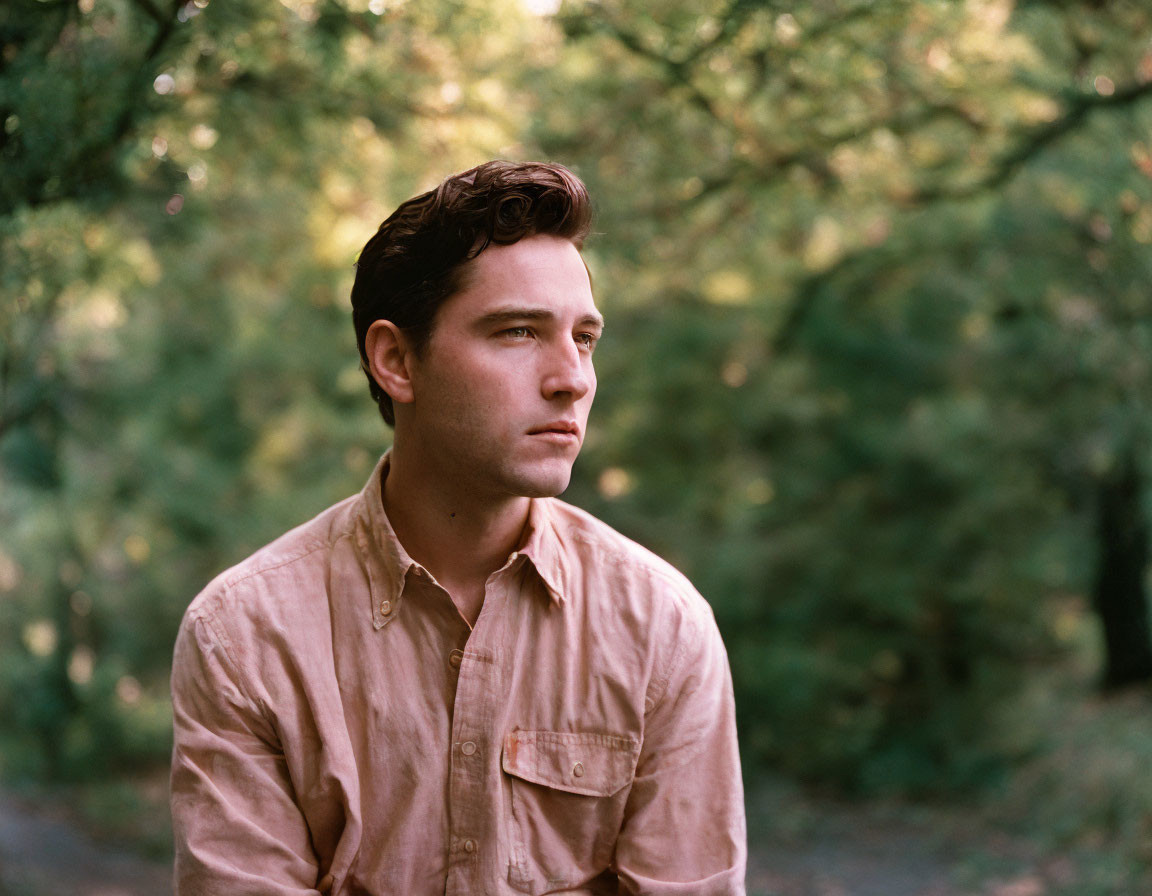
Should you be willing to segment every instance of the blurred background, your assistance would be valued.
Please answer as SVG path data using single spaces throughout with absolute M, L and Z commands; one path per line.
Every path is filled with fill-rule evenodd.
M 357 251 L 398 202 L 490 157 L 561 160 L 586 179 L 598 207 L 587 255 L 609 331 L 597 354 L 601 386 L 587 443 L 567 496 L 684 569 L 713 606 L 733 663 L 748 794 L 751 893 L 761 896 L 1081 896 L 1152 893 L 1152 650 L 1147 605 L 1152 416 L 1152 10 L 1143 2 L 987 0 L 563 0 L 7 0 L 0 9 L 0 893 L 161 894 L 171 849 L 166 786 L 171 721 L 167 685 L 173 637 L 186 604 L 215 573 L 360 487 L 389 440 L 359 372 L 348 299 Z

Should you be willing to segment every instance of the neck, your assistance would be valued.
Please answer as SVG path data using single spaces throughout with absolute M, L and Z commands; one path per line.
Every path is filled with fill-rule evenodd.
M 382 494 L 384 508 L 398 540 L 410 556 L 428 570 L 452 595 L 481 593 L 489 575 L 504 565 L 508 557 L 517 547 L 528 518 L 530 499 L 518 496 L 496 497 L 466 493 L 453 488 L 450 478 L 422 467 L 419 457 L 408 454 L 398 442 L 393 446 Z

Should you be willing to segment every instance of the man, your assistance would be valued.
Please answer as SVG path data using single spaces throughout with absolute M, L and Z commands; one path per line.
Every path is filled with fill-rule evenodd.
M 743 894 L 744 818 L 729 669 L 709 607 L 673 568 L 581 511 L 558 501 L 583 440 L 596 385 L 592 356 L 603 327 L 580 251 L 591 213 L 584 185 L 562 166 L 493 162 L 447 179 L 439 188 L 402 204 L 365 246 L 351 296 L 363 368 L 395 440 L 363 490 L 219 576 L 189 607 L 176 646 L 172 681 L 175 725 L 172 791 L 178 896 L 505 894 Z

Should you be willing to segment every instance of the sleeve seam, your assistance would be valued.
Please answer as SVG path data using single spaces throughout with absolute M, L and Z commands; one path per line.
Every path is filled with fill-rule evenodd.
M 685 625 L 689 630 L 691 638 L 682 637 L 675 640 L 676 648 L 661 674 L 653 676 L 652 684 L 657 685 L 656 691 L 648 695 L 646 710 L 650 713 L 660 706 L 666 696 L 670 683 L 674 676 L 681 668 L 687 657 L 691 640 L 693 647 L 698 639 L 699 628 L 694 619 L 686 614 L 684 619 Z
M 269 718 L 262 701 L 254 699 L 247 686 L 243 665 L 235 655 L 232 642 L 224 628 L 216 617 L 216 613 L 202 612 L 196 617 L 206 628 L 220 650 L 222 657 L 229 667 L 238 693 L 248 704 L 250 709 L 259 715 L 264 724 L 272 731 L 277 730 Z M 223 592 L 218 595 L 214 603 L 218 603 L 231 588 L 227 585 Z

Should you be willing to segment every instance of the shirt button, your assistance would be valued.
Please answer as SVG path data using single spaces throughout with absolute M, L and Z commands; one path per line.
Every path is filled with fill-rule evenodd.
M 469 741 L 463 743 L 461 746 L 461 751 L 464 755 L 469 756 L 473 755 L 475 753 L 477 748 L 474 742 Z
M 383 600 L 380 605 L 380 613 L 385 616 L 391 615 L 392 610 L 392 603 L 388 600 Z
M 583 776 L 585 772 L 584 766 L 581 762 L 577 761 L 573 766 L 572 771 L 573 776 L 578 778 Z
M 476 842 L 472 839 L 467 839 L 464 843 L 464 848 L 467 853 L 474 853 L 477 847 Z
M 461 666 L 463 654 L 461 650 L 455 649 L 451 651 L 449 658 L 449 663 L 452 668 L 457 669 Z

